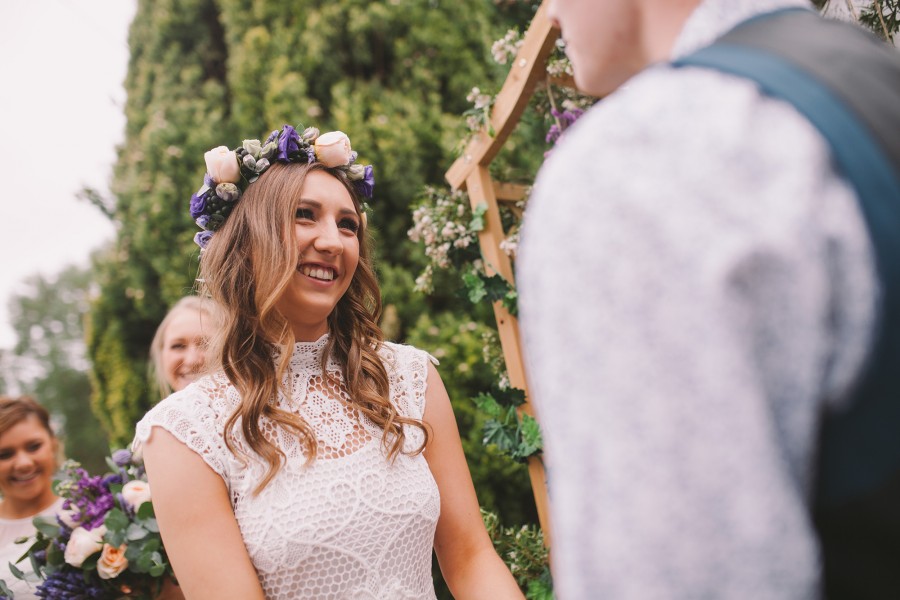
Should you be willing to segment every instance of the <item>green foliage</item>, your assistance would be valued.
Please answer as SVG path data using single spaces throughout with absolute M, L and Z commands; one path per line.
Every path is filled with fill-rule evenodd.
M 859 13 L 859 22 L 868 28 L 881 38 L 889 42 L 893 42 L 900 28 L 900 0 L 874 0 Z
M 102 428 L 90 409 L 91 390 L 87 370 L 83 317 L 88 308 L 91 274 L 90 270 L 72 266 L 51 279 L 38 274 L 23 282 L 24 291 L 10 299 L 10 313 L 17 340 L 13 351 L 18 368 L 11 370 L 23 392 L 32 396 L 47 408 L 60 424 L 59 435 L 67 455 L 92 468 L 100 467 L 109 446 Z
M 481 506 L 502 515 L 506 522 L 513 523 L 536 522 L 536 514 L 527 469 L 504 455 L 495 448 L 485 447 L 482 443 L 482 432 L 488 417 L 477 410 L 471 399 L 482 390 L 491 388 L 495 376 L 483 359 L 483 339 L 488 327 L 468 317 L 449 312 L 443 312 L 433 316 L 424 313 L 406 338 L 408 342 L 429 352 L 441 362 L 438 368 L 447 389 L 461 433 L 463 446 Z
M 490 537 L 498 554 L 509 567 L 518 584 L 529 600 L 553 600 L 552 584 L 549 566 L 549 552 L 544 543 L 543 532 L 536 525 L 527 525 L 519 527 L 503 527 L 497 514 L 482 510 L 482 517 Z

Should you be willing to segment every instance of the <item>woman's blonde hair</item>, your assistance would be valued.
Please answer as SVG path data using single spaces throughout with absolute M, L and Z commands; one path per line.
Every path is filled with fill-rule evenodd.
M 317 441 L 311 427 L 300 416 L 277 408 L 275 402 L 296 341 L 287 319 L 274 307 L 296 272 L 299 254 L 294 238 L 295 209 L 308 172 L 325 171 L 339 180 L 348 191 L 359 215 L 361 205 L 356 190 L 343 172 L 325 167 L 320 163 L 275 163 L 247 189 L 221 230 L 217 231 L 201 258 L 200 287 L 222 308 L 223 324 L 219 335 L 214 336 L 209 355 L 239 392 L 242 402 L 225 426 L 225 444 L 235 453 L 231 431 L 239 419 L 246 443 L 270 465 L 256 492 L 265 487 L 280 468 L 286 455 L 261 432 L 260 419 L 264 417 L 297 433 L 310 460 L 316 456 Z M 401 452 L 405 439 L 404 424 L 420 428 L 428 440 L 428 430 L 422 421 L 402 416 L 390 400 L 388 375 L 378 352 L 384 337 L 377 323 L 381 313 L 381 297 L 371 258 L 364 218 L 357 233 L 360 244 L 359 262 L 349 287 L 327 319 L 330 334 L 320 363 L 324 377 L 330 377 L 325 365 L 331 356 L 341 365 L 344 385 L 355 407 L 384 431 L 382 441 L 391 460 Z M 425 441 L 415 452 L 424 450 Z
M 150 376 L 156 382 L 161 398 L 168 396 L 173 392 L 171 385 L 167 379 L 162 364 L 162 356 L 166 329 L 178 314 L 184 311 L 195 311 L 201 319 L 201 327 L 208 333 L 206 337 L 211 337 L 216 331 L 220 323 L 220 312 L 218 307 L 211 299 L 194 296 L 187 296 L 182 298 L 172 306 L 157 328 L 150 347 Z

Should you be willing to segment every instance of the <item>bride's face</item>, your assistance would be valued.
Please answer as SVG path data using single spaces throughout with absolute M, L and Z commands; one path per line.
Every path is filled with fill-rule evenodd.
M 299 254 L 298 263 L 287 288 L 276 303 L 276 307 L 289 322 L 298 341 L 312 341 L 327 332 L 327 319 L 351 284 L 359 262 L 360 246 L 359 236 L 360 218 L 349 192 L 339 180 L 326 171 L 311 171 L 307 175 L 296 204 L 294 227 L 294 240 Z

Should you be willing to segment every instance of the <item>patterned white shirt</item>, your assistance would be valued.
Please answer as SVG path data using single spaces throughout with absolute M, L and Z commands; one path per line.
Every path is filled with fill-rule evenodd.
M 545 433 L 553 529 L 555 585 L 561 599 L 600 598 L 816 598 L 820 592 L 819 550 L 808 509 L 819 416 L 824 407 L 840 407 L 867 357 L 879 293 L 871 248 L 853 190 L 833 169 L 828 147 L 817 131 L 788 104 L 761 95 L 753 83 L 713 71 L 657 65 L 640 73 L 577 122 L 541 169 L 526 215 L 517 267 L 523 341 L 531 392 Z M 777 8 L 808 5 L 801 0 L 704 0 L 688 20 L 674 48 L 673 58 L 701 48 L 745 18 Z

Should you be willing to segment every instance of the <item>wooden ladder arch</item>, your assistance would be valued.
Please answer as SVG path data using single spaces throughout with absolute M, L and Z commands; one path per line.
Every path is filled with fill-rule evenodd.
M 484 217 L 484 227 L 479 233 L 480 248 L 488 275 L 498 274 L 514 285 L 512 261 L 499 247 L 505 236 L 498 203 L 514 203 L 525 198 L 527 186 L 493 181 L 489 171 L 489 166 L 519 121 L 538 83 L 546 79 L 546 64 L 559 36 L 559 30 L 552 26 L 546 15 L 546 2 L 542 2 L 526 33 L 506 79 L 493 105 L 490 117 L 490 129 L 486 126 L 474 134 L 463 153 L 446 172 L 445 177 L 453 190 L 466 190 L 473 210 L 480 205 L 487 207 Z M 503 306 L 500 300 L 493 304 L 500 341 L 511 386 L 526 391 L 526 402 L 518 409 L 534 417 L 529 398 L 517 319 Z M 540 523 L 546 546 L 550 546 L 549 500 L 543 461 L 539 455 L 528 458 L 528 469 Z M 495 132 L 492 137 L 487 131 Z

